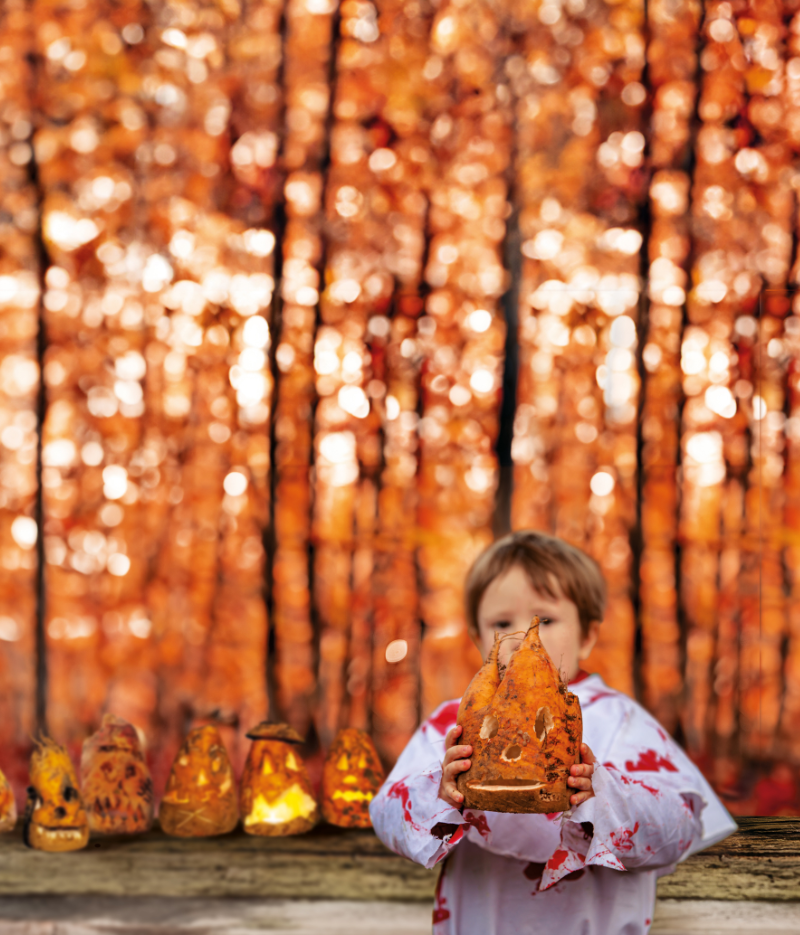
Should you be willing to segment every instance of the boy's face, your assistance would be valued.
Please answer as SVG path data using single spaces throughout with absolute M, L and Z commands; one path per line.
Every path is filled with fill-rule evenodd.
M 505 665 L 521 642 L 534 616 L 538 615 L 542 621 L 540 632 L 542 642 L 553 663 L 569 681 L 577 674 L 581 661 L 587 658 L 596 641 L 599 622 L 592 623 L 585 638 L 581 631 L 578 610 L 575 604 L 564 597 L 557 583 L 553 581 L 553 589 L 557 596 L 553 598 L 533 588 L 524 570 L 519 566 L 512 566 L 508 571 L 494 579 L 483 594 L 478 610 L 479 645 L 485 660 L 491 650 L 495 635 L 518 634 L 503 641 L 499 651 L 499 662 Z

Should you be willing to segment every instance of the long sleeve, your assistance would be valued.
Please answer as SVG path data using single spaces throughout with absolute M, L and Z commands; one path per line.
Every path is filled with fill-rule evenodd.
M 560 834 L 560 815 L 522 814 L 507 814 L 466 809 L 462 812 L 446 805 L 438 796 L 442 773 L 441 762 L 444 756 L 446 735 L 456 722 L 458 700 L 441 705 L 415 734 L 371 805 L 370 812 L 377 836 L 391 849 L 429 868 L 443 859 L 464 838 L 495 855 L 542 863 L 551 856 L 558 845 Z
M 560 846 L 550 858 L 543 874 L 541 888 L 546 889 L 571 872 L 590 866 L 601 866 L 617 870 L 670 868 L 690 854 L 722 839 L 735 830 L 736 826 L 693 763 L 648 714 L 627 699 L 618 695 L 620 712 L 619 727 L 607 750 L 595 751 L 599 761 L 593 779 L 594 797 L 563 815 Z
M 441 762 L 444 755 L 444 737 L 455 721 L 458 701 L 442 705 L 417 731 L 403 752 L 378 794 L 370 805 L 370 814 L 376 834 L 390 849 L 430 869 L 442 860 L 463 837 L 465 820 L 458 810 L 446 804 L 438 795 L 442 774 Z

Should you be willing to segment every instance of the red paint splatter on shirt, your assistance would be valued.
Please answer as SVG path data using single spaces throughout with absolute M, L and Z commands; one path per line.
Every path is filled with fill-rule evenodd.
M 442 735 L 446 735 L 450 728 L 455 725 L 458 709 L 460 701 L 452 701 L 444 706 L 440 711 L 423 725 L 423 731 L 427 732 L 428 728 L 432 728 Z
M 483 838 L 488 838 L 490 831 L 485 815 L 476 815 L 471 812 L 467 811 L 463 815 L 465 824 L 476 829 Z
M 592 704 L 602 699 L 607 698 L 613 698 L 617 697 L 617 693 L 609 691 L 599 691 L 587 700 L 587 704 Z
M 643 781 L 631 778 L 620 772 L 617 766 L 609 762 L 607 762 L 602 765 L 606 768 L 617 771 L 619 774 L 619 779 L 626 785 L 635 784 L 639 785 L 655 797 L 659 796 L 659 790 L 651 786 L 649 786 Z
M 560 818 L 563 813 L 561 812 L 556 812 L 552 813 L 546 813 L 546 817 L 548 821 L 554 821 Z
M 630 760 L 626 762 L 625 768 L 630 771 L 651 771 L 658 772 L 662 769 L 672 772 L 679 772 L 678 768 L 666 757 L 659 755 L 653 750 L 646 750 L 640 754 L 638 762 L 635 764 Z
M 446 862 L 442 867 L 437 884 L 435 894 L 435 901 L 432 918 L 433 926 L 450 918 L 450 913 L 446 906 L 447 899 L 442 895 L 442 889 L 446 868 Z
M 409 791 L 403 780 L 399 780 L 390 787 L 387 793 L 387 798 L 397 798 L 401 802 L 405 821 L 409 823 L 415 831 L 421 831 L 420 827 L 415 823 L 412 817 Z
M 619 851 L 628 852 L 632 850 L 634 846 L 632 839 L 633 835 L 638 831 L 639 824 L 637 821 L 633 829 L 623 829 L 619 832 L 611 832 L 609 836 L 614 847 Z
M 547 863 L 546 867 L 550 870 L 556 870 L 560 868 L 567 859 L 570 853 L 564 849 L 560 849 L 555 851 Z
M 651 921 L 650 917 L 645 920 L 645 925 L 650 925 Z

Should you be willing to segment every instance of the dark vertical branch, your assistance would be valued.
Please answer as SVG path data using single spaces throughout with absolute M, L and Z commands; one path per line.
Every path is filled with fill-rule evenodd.
M 36 496 L 35 507 L 35 516 L 38 532 L 36 548 L 37 558 L 36 587 L 36 702 L 35 721 L 38 733 L 47 733 L 47 654 L 45 624 L 46 610 L 44 532 L 44 519 L 42 473 L 42 441 L 46 404 L 46 393 L 43 374 L 46 343 L 46 334 L 42 311 L 40 303 L 39 326 L 37 337 L 37 358 L 40 370 L 39 387 L 37 402 Z M 44 269 L 44 255 L 41 261 Z
M 29 161 L 29 171 L 31 182 L 37 194 L 37 226 L 33 237 L 38 261 L 40 292 L 38 311 L 38 328 L 36 342 L 36 353 L 39 370 L 39 383 L 36 405 L 37 429 L 35 518 L 38 532 L 36 546 L 37 567 L 36 571 L 35 660 L 36 691 L 35 696 L 35 721 L 37 732 L 47 734 L 47 679 L 46 606 L 44 530 L 45 521 L 43 500 L 42 465 L 43 433 L 47 402 L 44 375 L 44 368 L 47 339 L 42 298 L 44 294 L 44 274 L 49 262 L 44 242 L 42 228 L 44 195 L 35 158 Z M 36 56 L 30 55 L 32 80 L 35 85 L 39 63 Z
M 513 461 L 511 456 L 516 408 L 519 358 L 518 339 L 518 308 L 522 274 L 521 233 L 519 223 L 518 193 L 516 188 L 517 166 L 517 147 L 516 118 L 514 118 L 509 168 L 507 173 L 509 185 L 508 202 L 512 209 L 507 221 L 506 235 L 503 245 L 503 264 L 510 277 L 509 287 L 502 299 L 502 305 L 506 328 L 504 352 L 501 405 L 499 415 L 499 429 L 496 447 L 499 474 L 492 525 L 492 529 L 495 539 L 511 531 L 511 511 L 513 491 Z M 505 27 L 510 35 L 513 51 L 520 51 L 521 42 L 514 23 L 506 22 Z M 516 110 L 516 98 L 512 96 L 511 107 Z
M 645 477 L 643 455 L 644 447 L 643 426 L 647 373 L 643 359 L 643 352 L 647 339 L 649 327 L 648 275 L 649 271 L 649 259 L 648 250 L 652 225 L 650 198 L 645 196 L 639 207 L 639 228 L 644 241 L 640 257 L 640 271 L 642 287 L 639 300 L 637 365 L 640 387 L 638 400 L 636 426 L 636 489 L 635 524 L 630 533 L 630 544 L 632 552 L 631 575 L 631 596 L 635 623 L 633 681 L 635 696 L 641 701 L 643 697 L 642 671 L 643 647 L 641 577 L 640 573 L 644 544 L 642 524 L 642 511 Z M 651 41 L 648 16 L 648 0 L 644 1 L 644 18 L 647 47 Z M 643 86 L 650 88 L 648 62 L 646 57 L 641 79 Z M 652 113 L 652 103 L 649 103 L 647 119 L 649 123 Z M 648 165 L 647 185 L 648 190 L 652 173 Z
M 264 596 L 267 612 L 267 643 L 265 680 L 269 716 L 272 721 L 277 710 L 277 696 L 274 671 L 276 643 L 274 623 L 273 569 L 277 542 L 275 532 L 276 457 L 275 419 L 279 381 L 279 373 L 276 356 L 281 315 L 281 299 L 280 284 L 282 280 L 283 250 L 286 215 L 282 196 L 276 204 L 272 220 L 272 231 L 275 237 L 273 277 L 275 284 L 271 322 L 271 345 L 269 349 L 269 362 L 273 389 L 271 410 L 267 428 L 269 435 L 269 497 L 267 525 L 264 530 L 262 540 L 265 552 L 265 569 Z M 285 0 L 280 26 L 281 46 L 281 63 L 277 77 L 278 87 L 283 90 L 286 60 L 287 8 L 289 0 Z M 286 102 L 284 96 L 279 120 L 282 128 L 285 121 Z
M 518 309 L 520 282 L 522 273 L 521 233 L 519 227 L 519 212 L 515 209 L 509 218 L 504 248 L 504 264 L 510 275 L 510 286 L 503 298 L 503 309 L 506 327 L 500 422 L 496 449 L 499 471 L 499 479 L 493 519 L 493 532 L 496 538 L 505 534 L 511 530 L 511 505 L 513 489 L 513 463 L 511 455 L 517 394 L 518 359 Z M 515 203 L 513 188 L 511 192 L 511 204 Z

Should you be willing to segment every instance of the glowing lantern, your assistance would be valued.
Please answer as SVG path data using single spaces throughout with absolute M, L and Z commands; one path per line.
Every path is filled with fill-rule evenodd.
M 83 806 L 74 767 L 65 749 L 44 736 L 37 742 L 31 758 L 30 771 L 30 783 L 23 827 L 24 842 L 30 847 L 49 852 L 62 852 L 85 848 L 89 839 L 89 827 L 86 813 Z
M 552 812 L 568 810 L 571 791 L 567 785 L 571 765 L 579 761 L 582 732 L 582 720 L 579 700 L 570 693 L 543 646 L 539 634 L 539 618 L 535 617 L 522 643 L 512 656 L 501 679 L 497 661 L 498 640 L 484 665 L 472 680 L 460 705 L 458 722 L 463 728 L 462 742 L 473 746 L 472 765 L 457 781 L 458 789 L 465 797 L 465 806 L 477 809 L 507 812 Z
M 16 804 L 14 794 L 10 784 L 1 770 L 0 773 L 0 832 L 13 830 L 16 823 L 17 815 Z
M 205 837 L 226 834 L 235 828 L 239 816 L 236 786 L 231 765 L 217 728 L 211 724 L 192 729 L 187 736 L 174 761 L 167 784 L 166 793 L 160 804 L 159 813 L 160 824 L 166 834 L 182 837 Z
M 296 748 L 303 740 L 289 725 L 262 723 L 246 734 L 253 742 L 249 752 L 241 783 L 241 808 L 245 832 L 250 834 L 265 836 L 284 836 L 308 832 L 319 820 L 319 812 L 305 765 Z
M 144 760 L 141 744 L 135 728 L 128 722 L 111 714 L 105 714 L 100 729 L 84 741 L 81 762 L 81 786 L 91 832 L 95 834 L 133 834 L 148 831 L 153 823 L 153 790 L 151 777 Z
M 370 828 L 369 804 L 384 781 L 385 774 L 377 752 L 371 739 L 367 733 L 354 727 L 340 730 L 328 752 L 324 767 L 322 786 L 322 813 L 325 820 L 340 827 L 361 828 Z

